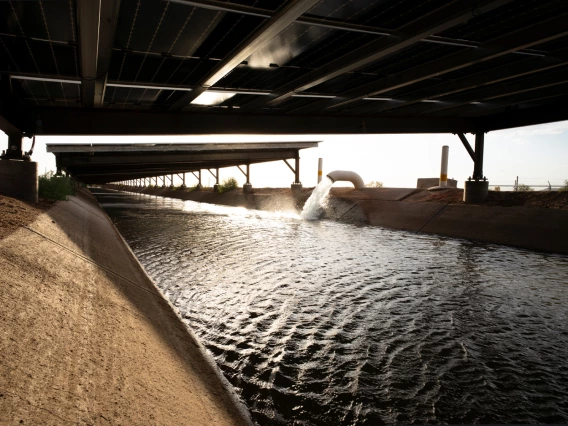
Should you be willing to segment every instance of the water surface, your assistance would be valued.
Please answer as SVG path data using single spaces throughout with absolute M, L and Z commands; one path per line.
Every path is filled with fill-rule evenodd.
M 294 213 L 276 214 L 133 194 L 98 193 L 97 197 L 154 280 L 206 346 L 250 410 L 258 425 L 367 425 L 401 423 L 568 423 L 568 257 L 531 252 L 512 248 L 327 221 L 303 221 Z

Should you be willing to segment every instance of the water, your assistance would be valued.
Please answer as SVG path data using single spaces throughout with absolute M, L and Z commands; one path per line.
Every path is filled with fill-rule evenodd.
M 316 220 L 320 217 L 322 213 L 329 195 L 330 190 L 334 182 L 326 176 L 316 187 L 306 202 L 300 215 L 305 220 Z
M 293 213 L 273 214 L 138 195 L 96 195 L 155 281 L 206 346 L 250 410 L 258 425 L 366 425 L 405 423 L 568 423 L 568 256 L 535 253 L 501 246 L 322 221 L 304 221 Z

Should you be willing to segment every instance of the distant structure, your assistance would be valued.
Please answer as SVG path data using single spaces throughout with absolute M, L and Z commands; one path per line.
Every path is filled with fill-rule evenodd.
M 437 186 L 439 183 L 439 178 L 418 178 L 417 181 L 417 188 L 420 189 L 426 189 Z M 452 188 L 457 188 L 457 180 L 452 179 L 448 179 L 447 182 L 447 187 Z

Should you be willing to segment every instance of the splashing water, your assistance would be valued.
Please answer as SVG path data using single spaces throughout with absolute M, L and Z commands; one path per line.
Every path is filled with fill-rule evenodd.
M 304 206 L 300 216 L 305 220 L 317 220 L 323 211 L 323 207 L 329 195 L 330 189 L 334 182 L 329 178 L 325 177 L 316 187 L 306 202 Z

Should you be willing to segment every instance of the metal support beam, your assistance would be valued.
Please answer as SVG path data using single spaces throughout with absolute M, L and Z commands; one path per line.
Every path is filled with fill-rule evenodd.
M 300 184 L 299 173 L 300 175 L 300 163 L 299 150 L 297 150 L 294 158 L 295 162 L 295 167 L 291 166 L 287 159 L 282 159 L 285 163 L 294 174 L 295 177 L 294 184 Z
M 211 169 L 207 169 L 215 179 L 218 186 L 219 182 L 219 168 L 216 168 L 216 173 L 212 172 Z
M 192 173 L 198 180 L 198 188 L 201 188 L 202 186 L 202 177 L 201 170 L 198 170 L 197 173 L 198 173 L 196 176 L 196 172 L 192 172 Z
M 294 174 L 296 173 L 295 168 L 290 165 L 287 160 L 288 159 L 283 159 L 283 160 L 285 163 Z
M 295 179 L 294 184 L 300 184 L 300 162 L 299 151 L 296 152 L 295 163 Z
M 169 109 L 178 110 L 186 106 L 229 73 L 243 61 L 283 31 L 299 17 L 308 11 L 321 0 L 291 0 L 282 8 L 277 12 L 254 32 L 237 48 L 217 65 L 211 72 L 198 82 L 197 87 L 193 91 L 184 93 Z
M 474 170 L 472 178 L 475 180 L 480 180 L 484 179 L 483 172 L 484 143 L 484 132 L 477 132 L 475 136 L 475 152 L 476 160 L 474 164 Z
M 246 179 L 246 184 L 250 184 L 250 164 L 246 164 L 246 171 L 243 170 L 240 165 L 237 165 L 237 167 L 245 177 Z
M 460 118 L 446 118 L 436 119 L 420 117 L 343 117 L 298 115 L 294 116 L 257 114 L 209 113 L 159 112 L 135 110 L 100 109 L 70 109 L 43 108 L 38 111 L 42 118 L 43 126 L 36 134 L 43 135 L 119 135 L 214 134 L 302 134 L 413 133 L 452 133 L 473 131 L 473 120 Z
M 84 107 L 99 107 L 103 105 L 106 84 L 118 18 L 120 0 L 77 0 L 77 17 L 79 33 L 82 81 L 81 92 L 82 103 Z
M 476 155 L 469 142 L 463 133 L 457 133 L 458 136 L 462 142 L 468 153 L 474 162 L 474 164 L 477 160 Z

